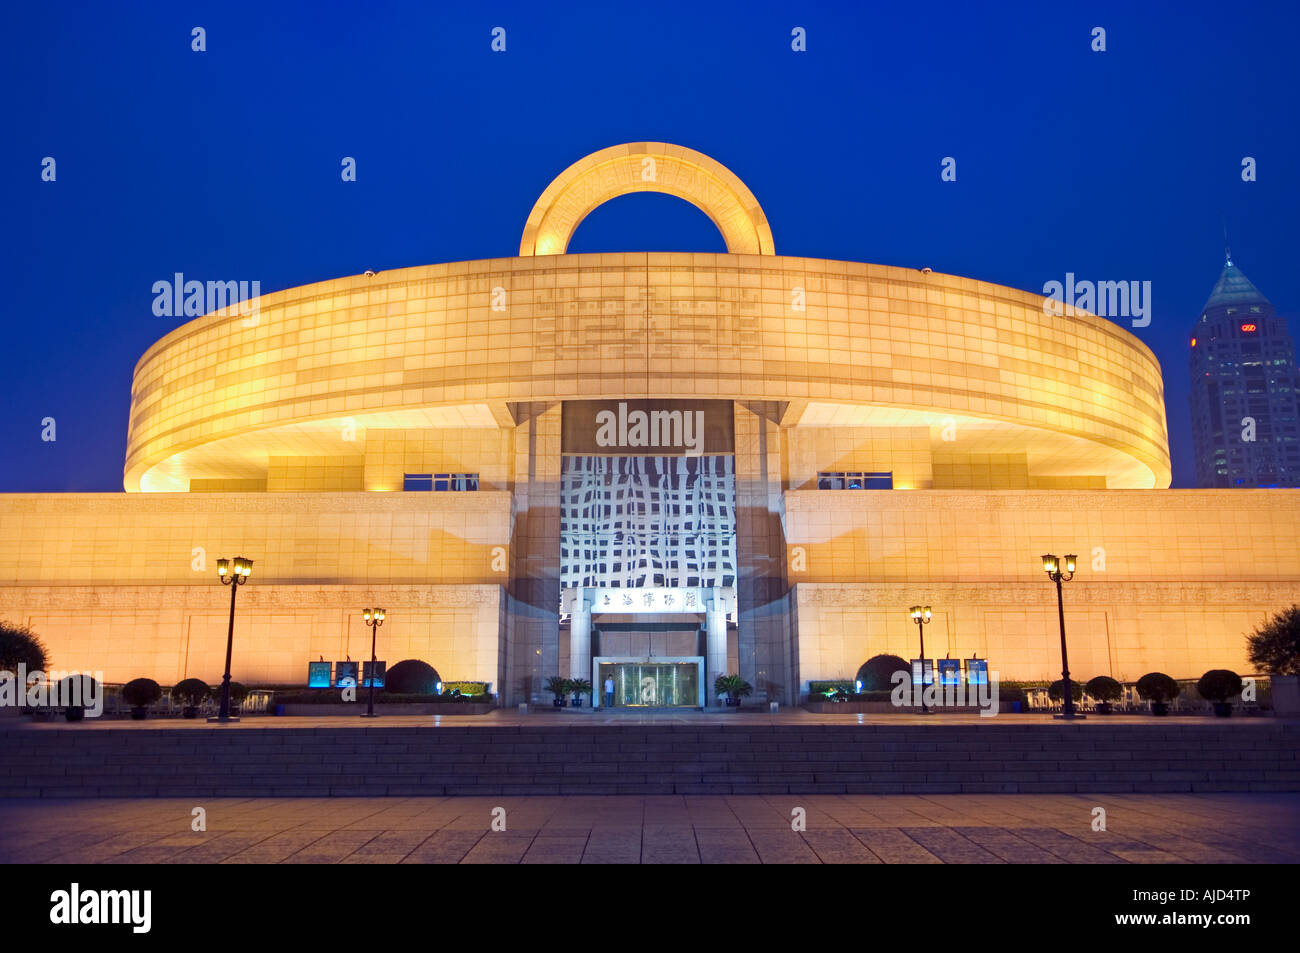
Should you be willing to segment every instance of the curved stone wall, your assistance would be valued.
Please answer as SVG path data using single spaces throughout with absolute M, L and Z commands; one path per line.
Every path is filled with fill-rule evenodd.
M 1055 473 L 1103 474 L 1111 488 L 1166 487 L 1170 474 L 1160 367 L 1148 348 L 1119 326 L 1091 315 L 1048 316 L 1038 295 L 970 279 L 879 265 L 766 255 L 630 253 L 538 256 L 449 263 L 332 280 L 263 295 L 253 315 L 206 315 L 174 330 L 148 350 L 135 369 L 125 480 L 127 490 L 185 490 L 192 475 L 237 477 L 262 438 L 307 426 L 421 411 L 467 426 L 505 422 L 508 403 L 588 397 L 709 397 L 816 405 L 828 427 L 837 421 L 827 406 L 891 409 L 943 419 L 996 422 L 999 447 L 1016 452 L 1058 442 Z

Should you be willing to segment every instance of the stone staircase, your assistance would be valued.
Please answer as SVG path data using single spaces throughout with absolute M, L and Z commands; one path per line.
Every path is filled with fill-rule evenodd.
M 146 728 L 13 726 L 0 731 L 0 797 L 428 796 L 443 795 L 870 793 L 1036 793 L 1300 791 L 1300 723 L 1279 721 L 1141 725 L 801 725 L 746 723 L 711 725 L 589 725 L 565 718 L 563 724 L 483 726 Z

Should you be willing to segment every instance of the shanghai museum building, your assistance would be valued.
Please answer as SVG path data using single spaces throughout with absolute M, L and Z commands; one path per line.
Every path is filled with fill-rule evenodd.
M 235 678 L 247 684 L 304 682 L 309 660 L 369 657 L 362 606 L 386 606 L 379 657 L 425 659 L 446 678 L 489 682 L 503 704 L 545 700 L 548 676 L 614 678 L 621 703 L 709 705 L 716 674 L 738 671 L 760 699 L 796 703 L 813 679 L 850 679 L 873 654 L 916 655 L 909 605 L 930 604 L 929 655 L 983 659 L 1004 679 L 1054 678 L 1060 669 L 1056 591 L 1042 572 L 1041 553 L 1079 553 L 1079 574 L 1065 592 L 1071 671 L 1130 680 L 1155 669 L 1183 679 L 1217 667 L 1249 672 L 1244 636 L 1268 614 L 1300 600 L 1300 490 L 1172 490 L 1161 368 L 1150 350 L 1123 327 L 1085 312 L 1054 313 L 1039 295 L 923 269 L 779 256 L 759 201 L 729 169 L 690 148 L 639 142 L 601 150 L 571 165 L 549 185 L 528 216 L 516 257 L 412 267 L 294 287 L 197 317 L 157 340 L 134 368 L 123 493 L 0 495 L 0 618 L 28 624 L 46 641 L 52 669 L 102 671 L 106 680 L 221 678 L 229 595 L 216 579 L 215 559 L 242 554 L 256 564 L 235 618 Z M 728 253 L 565 254 L 573 230 L 602 202 L 644 190 L 674 194 L 703 210 L 721 231 Z

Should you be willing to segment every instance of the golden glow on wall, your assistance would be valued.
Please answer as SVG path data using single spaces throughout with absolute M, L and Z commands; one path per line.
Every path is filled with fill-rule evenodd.
M 514 425 L 512 407 L 581 397 L 696 398 L 779 402 L 792 410 L 783 427 L 841 427 L 854 417 L 875 430 L 892 426 L 902 448 L 876 468 L 896 471 L 898 487 L 1167 487 L 1170 471 L 1161 372 L 1152 352 L 1121 327 L 1090 314 L 1048 315 L 1042 297 L 988 283 L 907 268 L 775 256 L 770 227 L 755 197 L 733 173 L 708 156 L 676 145 L 641 142 L 605 148 L 571 165 L 549 185 L 529 215 L 518 257 L 433 265 L 331 280 L 260 296 L 253 319 L 214 312 L 175 329 L 149 349 L 136 366 L 124 482 L 128 491 L 379 490 L 400 487 L 403 472 L 478 472 L 487 483 L 505 486 L 502 438 Z M 695 204 L 719 226 L 730 253 L 564 254 L 574 229 L 593 208 L 613 198 L 638 191 L 663 191 Z
M 1105 476 L 1109 488 L 1167 487 L 1170 473 L 1160 367 L 1148 348 L 1122 328 L 1093 315 L 1047 316 L 1039 295 L 959 277 L 886 266 L 790 257 L 668 253 L 533 256 L 425 266 L 322 282 L 262 296 L 257 323 L 210 314 L 176 329 L 148 350 L 136 367 L 125 476 L 127 490 L 185 490 L 190 479 L 265 479 L 271 457 L 364 457 L 366 489 L 401 480 L 397 464 L 372 478 L 375 430 L 478 433 L 480 442 L 511 427 L 509 405 L 590 396 L 719 398 L 893 409 L 955 422 L 958 449 L 967 438 L 996 442 L 973 453 L 1026 452 L 1053 476 Z M 975 419 L 1007 426 L 985 430 L 962 424 Z M 495 288 L 505 291 L 504 311 L 492 309 Z

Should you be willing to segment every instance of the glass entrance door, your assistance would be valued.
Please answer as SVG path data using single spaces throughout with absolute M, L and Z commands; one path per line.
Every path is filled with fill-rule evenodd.
M 699 666 L 697 662 L 632 661 L 628 662 L 600 663 L 599 682 L 604 687 L 607 679 L 612 678 L 614 683 L 614 707 L 699 707 Z

